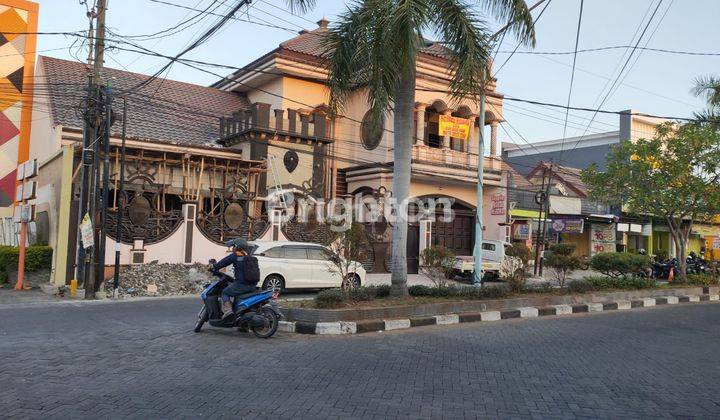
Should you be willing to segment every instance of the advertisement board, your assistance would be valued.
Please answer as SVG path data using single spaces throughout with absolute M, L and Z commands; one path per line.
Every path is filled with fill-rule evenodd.
M 554 233 L 583 234 L 584 228 L 584 220 L 581 218 L 563 218 L 559 219 L 553 219 L 553 220 L 550 226 L 550 231 Z
M 616 252 L 616 245 L 615 234 L 616 228 L 614 223 L 609 224 L 601 223 L 591 223 L 591 255 L 603 252 Z
M 468 119 L 446 115 L 439 115 L 439 136 L 444 137 L 442 136 L 449 135 L 453 138 L 467 140 L 468 138 L 471 127 L 471 121 Z

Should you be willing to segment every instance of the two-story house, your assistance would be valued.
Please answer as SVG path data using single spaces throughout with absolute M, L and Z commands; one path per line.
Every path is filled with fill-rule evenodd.
M 320 20 L 315 30 L 305 31 L 213 85 L 217 89 L 244 94 L 252 105 L 250 110 L 239 110 L 232 118 L 222 119 L 220 143 L 253 159 L 269 159 L 271 164 L 259 190 L 266 191 L 280 188 L 296 195 L 329 198 L 360 194 L 376 196 L 391 193 L 393 170 L 393 116 L 390 112 L 381 122 L 371 121 L 365 90 L 361 88 L 350 98 L 341 116 L 330 119 L 328 115 L 329 90 L 325 84 L 327 73 L 322 39 L 327 32 L 328 20 Z M 478 103 L 468 100 L 453 102 L 447 93 L 449 80 L 449 61 L 444 57 L 442 45 L 429 43 L 419 53 L 417 67 L 415 121 L 416 132 L 412 155 L 411 196 L 422 198 L 448 198 L 452 200 L 455 217 L 451 222 L 425 220 L 409 225 L 408 255 L 410 272 L 416 272 L 419 252 L 428 244 L 443 244 L 459 255 L 471 255 L 474 240 L 477 170 L 478 162 L 483 162 L 485 190 L 483 215 L 486 238 L 506 239 L 506 185 L 496 144 L 497 126 L 502 120 L 502 95 L 496 92 L 494 83 L 487 90 L 487 110 L 484 123 L 490 126 L 489 145 L 490 155 L 480 160 L 478 153 Z M 289 239 L 318 240 L 327 237 L 323 229 L 304 229 L 291 219 L 280 231 Z M 454 138 L 439 129 L 442 116 L 457 117 L 471 126 L 468 138 Z M 374 257 L 376 270 L 384 267 L 390 239 L 386 231 L 390 228 L 384 225 L 375 235 Z

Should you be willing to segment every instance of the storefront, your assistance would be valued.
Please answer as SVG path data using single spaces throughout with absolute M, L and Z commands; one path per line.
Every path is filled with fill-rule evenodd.
M 633 253 L 643 250 L 648 254 L 653 254 L 654 248 L 652 238 L 652 231 L 653 227 L 652 223 L 643 223 L 621 220 L 617 225 L 617 232 L 623 236 L 621 238 L 623 246 L 622 250 Z
M 586 227 L 585 218 L 581 216 L 558 216 L 553 216 L 553 220 L 549 224 L 551 235 L 556 236 L 559 243 L 571 244 L 575 246 L 575 255 L 582 256 L 586 256 L 590 255 L 590 234 Z
M 693 251 L 707 259 L 720 259 L 720 226 L 701 224 L 696 224 L 693 228 L 688 247 L 688 252 Z

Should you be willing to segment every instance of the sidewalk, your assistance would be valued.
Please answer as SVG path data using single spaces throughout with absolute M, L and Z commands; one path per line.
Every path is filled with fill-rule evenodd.
M 36 289 L 17 291 L 13 290 L 9 285 L 5 287 L 0 287 L 0 305 L 23 303 L 39 303 L 60 302 L 66 299 L 44 293 L 41 289 Z

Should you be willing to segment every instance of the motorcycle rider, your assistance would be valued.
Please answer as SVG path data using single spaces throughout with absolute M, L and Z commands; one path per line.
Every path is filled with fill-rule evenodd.
M 216 273 L 221 269 L 226 267 L 232 265 L 234 270 L 234 281 L 224 288 L 221 294 L 222 298 L 223 319 L 234 313 L 233 309 L 232 298 L 255 291 L 256 285 L 245 281 L 243 262 L 244 258 L 249 254 L 250 247 L 246 240 L 239 238 L 230 241 L 226 244 L 231 248 L 231 253 L 211 266 L 211 272 Z

